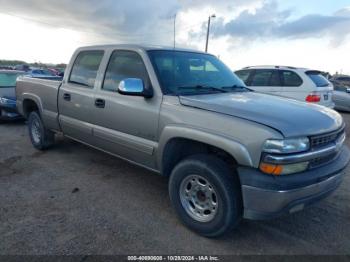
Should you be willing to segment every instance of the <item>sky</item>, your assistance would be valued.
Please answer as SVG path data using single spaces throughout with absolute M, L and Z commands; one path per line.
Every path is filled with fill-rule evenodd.
M 236 0 L 149 0 L 145 1 L 119 0 L 54 0 L 0 0 L 0 30 L 1 34 L 0 49 L 0 59 L 17 59 L 29 62 L 68 63 L 71 55 L 77 47 L 97 44 L 130 43 L 174 46 L 174 20 L 176 29 L 175 38 L 177 47 L 184 47 L 204 51 L 208 19 L 210 15 L 215 14 L 215 18 L 211 19 L 209 52 L 217 56 L 234 70 L 253 65 L 283 65 L 309 68 L 336 73 L 350 74 L 350 0 Z

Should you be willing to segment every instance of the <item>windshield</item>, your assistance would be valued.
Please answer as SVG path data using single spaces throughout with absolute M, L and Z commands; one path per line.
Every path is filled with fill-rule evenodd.
M 309 71 L 305 73 L 309 76 L 309 77 L 314 83 L 317 87 L 326 87 L 330 85 L 330 83 L 320 72 L 316 71 Z
M 19 75 L 21 75 L 22 74 L 14 73 L 0 73 L 0 88 L 4 88 L 15 87 L 16 85 L 16 80 Z
M 158 78 L 160 82 L 162 89 L 165 94 L 180 95 L 191 95 L 217 92 L 247 91 L 244 83 L 226 66 L 218 59 L 214 56 L 207 54 L 178 51 L 155 50 L 151 51 L 148 51 L 149 56 L 154 67 Z

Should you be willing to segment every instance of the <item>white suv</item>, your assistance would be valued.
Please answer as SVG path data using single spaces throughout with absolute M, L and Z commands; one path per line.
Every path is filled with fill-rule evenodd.
M 255 66 L 253 67 L 247 67 L 235 72 L 245 83 L 249 88 L 258 92 L 271 94 L 284 97 L 290 98 L 301 101 L 316 103 L 327 107 L 334 108 L 334 104 L 332 100 L 333 85 L 322 75 L 320 71 L 284 66 Z

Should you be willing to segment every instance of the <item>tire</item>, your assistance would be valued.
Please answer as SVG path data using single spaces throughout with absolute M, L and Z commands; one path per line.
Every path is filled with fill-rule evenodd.
M 241 189 L 238 177 L 232 171 L 226 163 L 217 157 L 209 155 L 195 155 L 180 162 L 172 171 L 169 181 L 169 191 L 170 199 L 181 221 L 189 228 L 202 236 L 211 237 L 217 237 L 229 232 L 238 225 L 242 218 L 242 204 Z
M 28 127 L 30 139 L 32 144 L 36 149 L 41 150 L 45 150 L 52 146 L 54 143 L 54 133 L 51 131 L 45 128 L 40 116 L 38 112 L 34 111 L 30 113 L 28 120 Z

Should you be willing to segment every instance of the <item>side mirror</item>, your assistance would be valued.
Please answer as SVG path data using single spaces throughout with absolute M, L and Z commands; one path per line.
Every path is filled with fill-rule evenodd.
M 118 90 L 118 91 L 120 94 L 133 96 L 142 96 L 148 98 L 152 97 L 153 96 L 153 92 L 150 90 L 146 90 L 144 86 L 144 84 L 142 80 L 137 78 L 128 78 L 123 80 L 119 83 Z
M 350 93 L 350 88 L 346 88 L 346 93 Z

